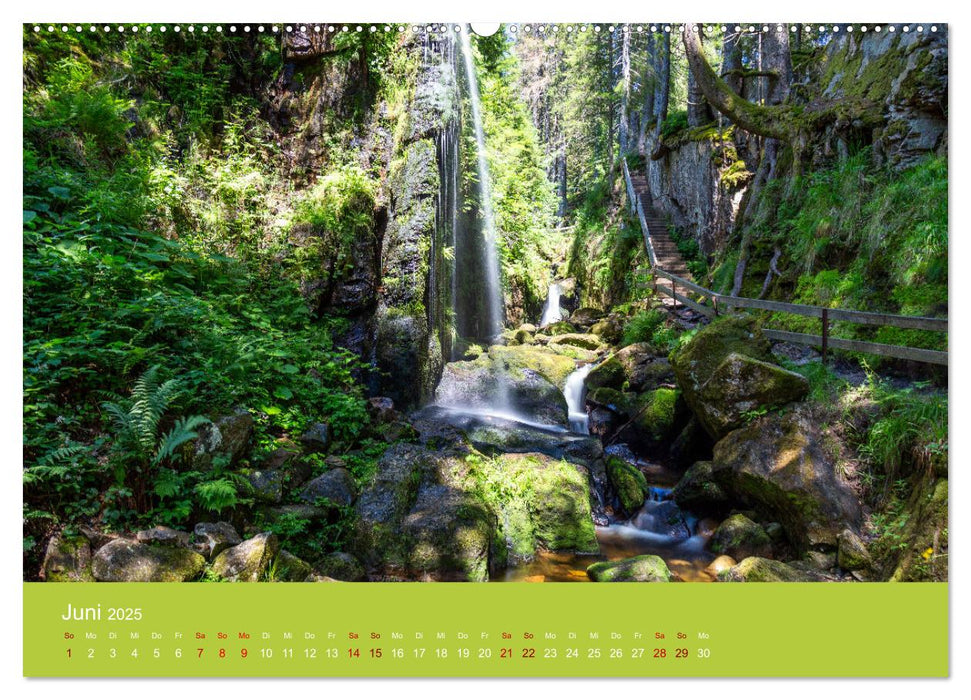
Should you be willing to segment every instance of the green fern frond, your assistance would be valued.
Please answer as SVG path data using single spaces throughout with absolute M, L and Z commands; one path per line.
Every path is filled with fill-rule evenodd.
M 197 415 L 179 419 L 170 431 L 163 436 L 159 442 L 153 460 L 153 464 L 157 465 L 174 454 L 177 448 L 186 442 L 199 436 L 195 428 L 210 422 L 208 418 Z

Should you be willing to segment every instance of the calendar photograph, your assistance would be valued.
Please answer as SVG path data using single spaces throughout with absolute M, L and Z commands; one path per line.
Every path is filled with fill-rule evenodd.
M 570 605 L 589 583 L 672 584 L 609 587 L 595 595 L 636 604 L 637 596 L 778 596 L 789 616 L 795 590 L 828 596 L 911 595 L 942 583 L 946 672 L 948 551 L 948 32 L 946 23 L 420 23 L 24 24 L 23 32 L 23 582 L 33 596 L 58 596 L 57 625 L 96 619 L 78 596 L 137 589 L 99 584 L 185 583 L 158 594 L 205 600 L 328 600 L 376 591 L 469 604 L 513 587 L 537 606 Z M 62 661 L 81 675 L 80 641 Z M 656 663 L 678 663 L 672 647 Z

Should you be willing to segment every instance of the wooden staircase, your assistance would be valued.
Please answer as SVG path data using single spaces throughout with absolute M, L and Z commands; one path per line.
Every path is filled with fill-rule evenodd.
M 676 243 L 670 235 L 667 223 L 657 211 L 652 207 L 649 192 L 649 187 L 645 176 L 641 171 L 630 172 L 630 180 L 636 195 L 640 201 L 656 258 L 657 266 L 680 277 L 693 281 L 685 262 L 677 248 Z

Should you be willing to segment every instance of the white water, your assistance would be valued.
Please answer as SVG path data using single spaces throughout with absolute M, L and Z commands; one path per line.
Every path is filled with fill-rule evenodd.
M 548 295 L 543 311 L 539 326 L 543 327 L 555 322 L 562 320 L 562 312 L 560 306 L 561 288 L 558 282 L 549 286 Z
M 460 36 L 477 147 L 477 164 L 479 204 L 483 228 L 484 248 L 485 292 L 487 296 L 487 306 L 490 316 L 486 324 L 492 336 L 501 332 L 503 321 L 503 303 L 501 290 L 496 239 L 496 231 L 491 184 L 487 160 L 479 91 L 468 28 L 463 26 Z
M 594 365 L 588 364 L 580 367 L 568 376 L 563 391 L 568 407 L 570 428 L 572 432 L 585 435 L 589 434 L 589 419 L 585 407 L 585 398 L 586 390 L 584 381 Z

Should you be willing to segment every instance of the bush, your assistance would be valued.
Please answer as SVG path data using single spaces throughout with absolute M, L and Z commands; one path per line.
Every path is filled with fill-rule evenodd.
M 624 328 L 621 345 L 625 346 L 641 342 L 653 342 L 656 334 L 664 330 L 664 323 L 667 315 L 661 309 L 651 309 L 653 310 L 639 312 L 628 320 Z

